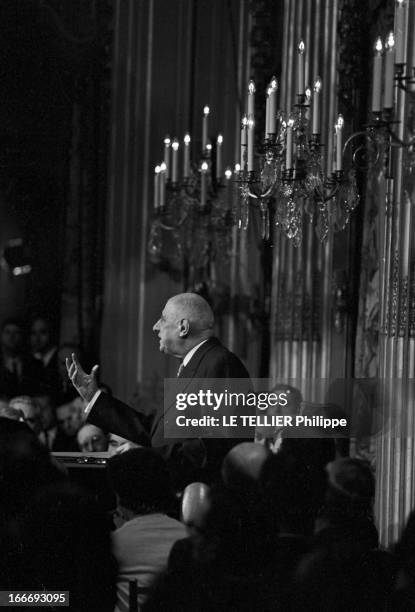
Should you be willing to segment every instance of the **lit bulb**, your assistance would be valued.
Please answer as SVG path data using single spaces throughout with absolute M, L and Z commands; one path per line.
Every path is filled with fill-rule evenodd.
M 320 78 L 321 77 L 317 77 L 317 78 L 314 84 L 314 90 L 315 92 L 319 92 L 321 90 L 322 86 L 322 82 Z
M 169 137 L 166 137 L 164 140 L 165 147 L 166 146 L 170 146 L 171 142 L 171 141 Z
M 254 125 L 254 120 L 251 118 L 250 117 L 247 121 L 248 130 L 249 129 L 253 129 Z
M 191 141 L 191 138 L 189 134 L 186 134 L 184 138 L 184 143 L 187 145 L 189 145 Z
M 206 146 L 206 150 L 209 151 L 213 150 L 212 149 L 212 144 L 210 143 L 209 142 Z
M 217 138 L 217 142 L 218 144 L 222 144 L 223 142 L 223 137 L 220 133 Z
M 394 37 L 394 33 L 391 31 L 388 36 L 385 46 L 390 49 L 391 48 L 393 48 L 395 43 Z
M 307 101 L 309 101 L 311 98 L 311 91 L 310 87 L 307 87 L 305 91 L 305 93 Z
M 253 80 L 251 80 L 249 81 L 248 90 L 249 94 L 251 94 L 255 93 L 256 89 L 255 90 L 255 85 Z
M 207 106 L 205 106 L 203 110 L 204 115 L 208 116 L 207 115 L 210 113 L 210 108 Z
M 305 50 L 305 45 L 303 40 L 301 40 L 298 46 L 298 49 L 299 53 L 303 54 Z
M 172 147 L 174 151 L 177 151 L 179 148 L 179 143 L 177 139 L 175 139 L 172 144 Z
M 287 126 L 292 128 L 294 124 L 294 120 L 295 119 L 291 118 L 288 121 Z
M 160 171 L 162 172 L 166 171 L 167 167 L 165 163 L 163 163 L 165 162 L 161 163 L 160 167 Z
M 239 163 L 237 163 L 236 162 L 235 167 L 234 169 L 235 173 L 239 173 L 241 169 L 241 167 Z
M 267 95 L 269 96 L 273 93 L 273 89 L 270 85 L 270 87 L 268 87 L 267 91 Z
M 380 52 L 382 52 L 383 47 L 381 37 L 379 36 L 376 41 L 375 46 L 375 51 Z
M 274 90 L 278 89 L 278 82 L 275 76 L 273 76 L 271 80 L 270 87 Z
M 208 164 L 205 160 L 203 163 L 202 161 L 201 168 L 202 172 L 206 172 L 208 169 Z
M 247 127 L 248 123 L 248 119 L 246 115 L 244 115 L 242 119 L 242 128 L 243 128 Z
M 228 166 L 225 171 L 225 177 L 228 181 L 229 180 L 232 178 L 232 171 Z
M 158 164 L 155 168 L 155 173 L 158 174 L 161 172 L 161 166 L 159 165 Z
M 338 124 L 339 129 L 342 129 L 344 125 L 344 119 L 342 114 L 339 114 L 338 117 L 337 122 L 337 126 Z

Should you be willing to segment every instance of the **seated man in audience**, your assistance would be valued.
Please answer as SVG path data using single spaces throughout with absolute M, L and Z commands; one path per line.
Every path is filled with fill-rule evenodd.
M 21 409 L 17 408 L 12 408 L 6 403 L 0 401 L 0 417 L 18 421 L 24 421 L 24 415 Z
M 0 337 L 0 392 L 10 397 L 22 395 L 31 395 L 39 391 L 44 381 L 43 376 L 43 369 L 39 361 L 24 351 L 24 329 L 21 323 L 15 319 L 8 319 L 3 322 Z
M 54 450 L 54 445 L 57 435 L 56 410 L 53 397 L 50 395 L 39 395 L 34 398 L 39 407 L 40 413 L 41 431 L 39 434 L 40 441 L 50 450 Z
M 108 471 L 111 483 L 117 497 L 117 508 L 119 527 L 113 534 L 113 552 L 119 565 L 117 592 L 118 599 L 116 612 L 128 610 L 128 580 L 136 579 L 138 584 L 138 603 L 142 604 L 146 596 L 140 590 L 150 588 L 156 575 L 166 567 L 169 554 L 174 542 L 186 536 L 186 530 L 183 524 L 167 516 L 167 512 L 171 509 L 173 500 L 169 474 L 164 460 L 154 450 L 146 448 L 137 448 L 113 457 L 108 461 Z
M 9 406 L 14 409 L 21 410 L 24 416 L 24 420 L 29 427 L 30 427 L 38 436 L 42 429 L 40 417 L 40 409 L 38 405 L 34 399 L 28 396 L 19 396 L 10 400 Z
M 91 424 L 87 423 L 78 431 L 77 438 L 78 445 L 80 450 L 85 453 L 96 452 L 105 452 L 108 448 L 108 437 L 106 433 L 99 428 Z
M 30 332 L 30 348 L 32 356 L 40 362 L 42 366 L 44 380 L 50 392 L 56 396 L 60 389 L 60 376 L 58 366 L 58 362 L 57 347 L 54 341 L 51 326 L 48 320 L 43 317 L 37 317 L 32 320 Z
M 78 397 L 72 402 L 58 406 L 56 412 L 58 430 L 54 445 L 53 450 L 57 452 L 65 452 L 63 451 L 74 452 L 79 451 L 77 439 L 77 434 L 83 423 L 82 403 Z

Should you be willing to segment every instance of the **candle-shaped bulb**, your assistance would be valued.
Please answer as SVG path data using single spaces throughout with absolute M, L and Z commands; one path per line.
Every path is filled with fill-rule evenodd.
M 314 91 L 317 93 L 321 91 L 322 86 L 322 82 L 320 77 L 317 77 L 317 78 L 314 84 Z
M 172 148 L 174 151 L 178 151 L 179 147 L 179 143 L 177 139 L 174 139 L 172 143 Z
M 185 145 L 189 145 L 191 141 L 191 138 L 189 134 L 186 134 L 184 137 L 184 141 Z
M 207 165 L 209 164 L 205 161 L 203 161 L 201 165 L 201 170 L 202 172 L 206 172 L 207 171 L 209 166 Z
M 344 126 L 344 119 L 342 114 L 339 114 L 337 120 L 336 127 L 335 125 L 337 131 L 337 129 L 342 129 Z
M 155 174 L 159 174 L 161 171 L 161 166 L 159 165 L 158 164 L 155 168 Z
M 394 34 L 391 30 L 391 32 L 389 32 L 388 37 L 385 44 L 386 49 L 390 49 L 390 48 L 394 47 L 395 43 Z
M 229 180 L 232 178 L 232 172 L 231 168 L 227 167 L 225 171 L 225 177 L 228 181 Z
M 251 80 L 249 81 L 248 90 L 249 94 L 251 94 L 251 95 L 255 93 L 256 89 L 255 90 L 255 85 L 253 80 Z
M 294 125 L 294 120 L 295 119 L 291 118 L 288 120 L 287 127 L 292 128 Z
M 305 92 L 305 46 L 303 40 L 301 40 L 298 46 L 298 53 L 297 76 L 297 93 L 299 96 L 303 96 Z
M 278 88 L 278 82 L 275 76 L 273 76 L 270 83 L 270 86 L 273 90 L 277 90 Z
M 236 163 L 234 168 L 234 172 L 237 173 L 239 173 L 241 169 L 241 165 L 238 163 Z
M 209 106 L 205 106 L 203 109 L 203 112 L 205 116 L 209 115 L 210 111 L 210 110 Z
M 245 114 L 242 119 L 242 125 L 242 129 L 247 127 L 248 125 L 248 118 Z
M 311 98 L 311 88 L 309 87 L 307 87 L 305 91 L 306 99 L 307 102 L 309 102 Z
M 303 40 L 301 40 L 298 46 L 298 51 L 301 55 L 302 54 L 305 52 L 305 45 Z
M 220 133 L 217 137 L 217 144 L 222 144 L 223 142 L 223 137 Z
M 267 94 L 268 98 L 272 93 L 273 91 L 273 89 L 270 85 L 267 89 Z
M 159 167 L 160 168 L 160 172 L 165 172 L 167 168 L 167 165 L 163 162 L 162 162 Z
M 164 144 L 166 147 L 170 146 L 171 142 L 171 140 L 167 135 L 164 140 Z
M 380 35 L 376 40 L 375 47 L 374 47 L 376 52 L 381 53 L 383 49 L 382 41 Z

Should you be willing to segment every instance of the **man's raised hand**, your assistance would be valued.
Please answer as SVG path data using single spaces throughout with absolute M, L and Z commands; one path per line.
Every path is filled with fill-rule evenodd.
M 97 377 L 97 373 L 99 366 L 95 365 L 92 369 L 90 374 L 88 374 L 84 371 L 75 354 L 73 352 L 71 358 L 66 358 L 66 366 L 69 378 L 80 395 L 86 402 L 90 402 L 98 389 Z

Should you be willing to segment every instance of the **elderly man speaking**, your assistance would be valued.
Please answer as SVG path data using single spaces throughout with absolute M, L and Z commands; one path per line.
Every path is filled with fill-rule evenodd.
M 109 431 L 141 445 L 151 446 L 159 450 L 169 463 L 178 478 L 181 486 L 197 478 L 210 481 L 216 478 L 219 472 L 221 462 L 227 451 L 241 440 L 164 439 L 163 409 L 162 405 L 155 414 L 149 431 L 144 426 L 143 416 L 124 403 L 98 390 L 97 375 L 98 366 L 94 366 L 89 375 L 83 370 L 74 353 L 66 363 L 69 377 L 83 399 L 88 402 L 87 411 L 89 421 L 102 429 Z M 214 315 L 210 306 L 200 295 L 192 293 L 183 293 L 172 297 L 167 302 L 158 321 L 154 325 L 153 330 L 159 333 L 160 350 L 181 360 L 177 376 L 187 379 L 208 378 L 249 378 L 249 374 L 240 360 L 213 336 Z

